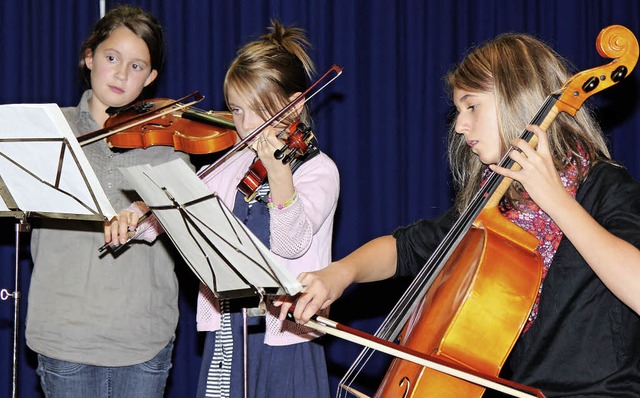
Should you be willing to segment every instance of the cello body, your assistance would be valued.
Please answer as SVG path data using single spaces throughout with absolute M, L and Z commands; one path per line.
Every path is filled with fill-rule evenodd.
M 449 361 L 489 375 L 497 376 L 508 355 L 525 325 L 536 298 L 542 275 L 542 263 L 537 250 L 538 240 L 502 216 L 496 206 L 484 210 L 460 243 L 407 323 L 400 336 L 400 344 L 411 349 Z M 394 359 L 375 397 L 481 397 L 485 388 L 405 360 Z

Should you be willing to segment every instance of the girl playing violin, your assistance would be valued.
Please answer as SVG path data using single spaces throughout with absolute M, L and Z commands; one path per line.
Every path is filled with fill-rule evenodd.
M 600 129 L 588 110 L 581 109 L 574 118 L 561 113 L 546 132 L 535 126 L 525 126 L 539 138 L 537 149 L 517 137 L 548 94 L 557 90 L 570 76 L 561 58 L 541 41 L 525 34 L 504 34 L 471 51 L 445 78 L 457 113 L 449 133 L 449 162 L 458 191 L 454 207 L 436 219 L 419 221 L 396 230 L 393 234 L 372 240 L 342 259 L 319 271 L 301 274 L 298 279 L 306 288 L 295 300 L 294 317 L 302 324 L 318 311 L 335 301 L 350 283 L 373 281 L 417 273 L 491 171 L 515 179 L 499 208 L 505 217 L 539 239 L 538 251 L 543 261 L 543 278 L 535 305 L 504 369 L 506 378 L 541 389 L 547 396 L 640 396 L 640 264 L 640 184 L 611 159 Z M 508 155 L 523 168 L 517 171 L 496 166 L 510 144 L 517 148 Z M 283 319 L 292 303 L 280 301 Z
M 46 397 L 162 397 L 170 367 L 174 334 L 178 319 L 178 288 L 174 268 L 174 262 L 166 245 L 132 245 L 125 256 L 97 256 L 95 248 L 105 242 L 102 224 L 84 221 L 42 219 L 32 235 L 32 254 L 34 266 L 30 287 L 26 337 L 28 346 L 38 354 L 38 374 Z M 161 69 L 164 58 L 164 36 L 161 26 L 153 16 L 136 7 L 120 6 L 110 11 L 98 21 L 80 50 L 80 70 L 90 88 L 83 95 L 77 107 L 63 108 L 63 113 L 77 137 L 102 128 L 108 117 L 107 108 L 124 106 L 138 99 L 145 88 L 153 84 Z M 180 156 L 188 161 L 188 157 L 167 147 L 119 151 L 111 149 L 103 139 L 82 147 L 111 203 L 117 208 L 122 208 L 139 199 L 118 168 L 143 164 L 161 164 Z
M 277 134 L 297 119 L 306 125 L 312 126 L 308 108 L 304 105 L 296 108 L 294 112 L 276 126 L 268 127 L 256 137 L 249 149 L 241 151 L 223 163 L 217 171 L 204 179 L 206 185 L 215 192 L 292 273 L 317 270 L 330 262 L 333 221 L 339 193 L 339 174 L 332 160 L 322 151 L 304 162 L 293 172 L 291 167 L 274 157 L 274 152 L 284 146 Z M 315 67 L 305 49 L 308 43 L 303 30 L 292 27 L 286 28 L 279 22 L 273 21 L 268 33 L 240 49 L 227 72 L 224 83 L 224 94 L 240 138 L 245 138 L 274 114 L 306 89 Z M 312 330 L 293 323 L 280 321 L 276 310 L 269 305 L 266 317 L 249 318 L 248 353 L 248 397 L 329 397 L 329 387 L 323 348 L 315 338 L 319 336 Z M 233 301 L 218 301 L 206 286 L 201 285 L 197 312 L 198 330 L 207 332 L 197 396 L 243 396 L 243 376 L 242 317 L 238 310 L 241 305 Z M 236 188 L 257 156 L 267 171 L 268 183 L 259 188 L 256 197 L 248 202 Z
M 276 260 L 296 275 L 303 271 L 317 270 L 330 262 L 333 224 L 339 192 L 339 174 L 333 161 L 324 153 L 307 154 L 295 169 L 275 158 L 274 152 L 285 145 L 280 133 L 297 120 L 307 126 L 312 126 L 308 107 L 300 100 L 291 114 L 259 133 L 246 149 L 235 153 L 202 179 L 208 188 L 217 194 L 239 219 L 275 254 Z M 326 397 L 330 396 L 324 350 L 314 330 L 278 319 L 278 310 L 268 303 L 266 317 L 249 317 L 247 353 L 244 352 L 243 318 L 241 310 L 257 303 L 240 300 L 218 300 L 205 285 L 201 285 L 197 313 L 197 329 L 206 333 L 198 390 L 198 397 L 243 397 L 245 376 L 243 358 L 248 355 L 248 396 L 255 398 L 266 397 Z M 266 35 L 241 47 L 227 72 L 224 83 L 224 94 L 240 140 L 247 137 L 280 110 L 307 89 L 314 67 L 306 50 L 308 42 L 303 30 L 292 27 L 286 28 L 275 20 Z M 268 181 L 260 186 L 248 202 L 237 188 L 252 165 L 258 158 L 267 171 Z M 138 214 L 123 210 L 119 222 L 106 226 L 107 241 L 118 238 L 121 243 L 125 243 L 127 230 L 137 227 Z M 141 239 L 153 239 L 153 233 L 146 233 Z

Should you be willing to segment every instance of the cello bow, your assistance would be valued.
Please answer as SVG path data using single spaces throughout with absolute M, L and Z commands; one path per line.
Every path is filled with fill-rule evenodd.
M 456 363 L 444 360 L 435 356 L 428 355 L 360 331 L 326 318 L 316 315 L 303 325 L 316 330 L 396 357 L 458 378 L 480 386 L 498 391 L 513 397 L 524 398 L 545 398 L 544 394 L 538 389 L 493 376 L 484 374 Z M 369 396 L 348 386 L 342 386 L 357 398 L 364 398 Z M 292 320 L 292 312 L 287 316 Z

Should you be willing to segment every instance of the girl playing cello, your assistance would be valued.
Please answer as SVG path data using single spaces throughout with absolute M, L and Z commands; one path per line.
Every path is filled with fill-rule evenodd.
M 374 281 L 404 275 L 415 275 L 492 171 L 518 181 L 507 192 L 499 207 L 505 217 L 538 238 L 538 251 L 543 261 L 543 279 L 536 302 L 523 331 L 511 353 L 504 371 L 509 379 L 541 389 L 548 396 L 638 396 L 640 389 L 640 256 L 640 185 L 624 168 L 612 162 L 599 127 L 587 110 L 580 110 L 573 118 L 561 113 L 546 132 L 536 126 L 526 126 L 539 140 L 537 149 L 517 137 L 547 95 L 560 88 L 570 76 L 561 58 L 542 42 L 525 34 L 505 34 L 473 50 L 446 77 L 457 113 L 449 134 L 449 161 L 458 190 L 454 207 L 435 220 L 421 220 L 365 244 L 346 257 L 319 271 L 300 274 L 299 279 L 306 289 L 295 301 L 294 317 L 301 323 L 336 300 L 350 283 Z M 523 168 L 517 171 L 496 166 L 510 144 L 517 148 L 508 155 Z M 283 318 L 292 303 L 284 303 L 281 314 Z

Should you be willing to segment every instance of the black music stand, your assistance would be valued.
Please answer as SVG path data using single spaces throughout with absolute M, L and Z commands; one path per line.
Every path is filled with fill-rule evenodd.
M 17 349 L 19 325 L 19 301 L 20 297 L 18 276 L 20 232 L 29 232 L 31 228 L 28 219 L 32 217 L 104 221 L 116 215 L 81 148 L 60 109 L 56 104 L 13 104 L 0 106 L 0 120 L 4 120 L 0 127 L 0 201 L 0 217 L 13 217 L 19 220 L 16 224 L 15 290 L 11 293 L 6 289 L 0 290 L 0 299 L 5 300 L 12 296 L 14 300 L 13 367 L 12 387 L 13 397 L 17 397 Z
M 188 265 L 198 278 L 203 283 L 220 299 L 230 299 L 248 297 L 259 297 L 258 308 L 243 308 L 244 350 L 243 362 L 245 398 L 247 394 L 248 357 L 247 352 L 247 316 L 264 316 L 266 312 L 265 296 L 269 294 L 294 295 L 301 291 L 302 285 L 272 258 L 272 254 L 244 224 L 238 220 L 217 195 L 211 192 L 185 162 L 179 159 L 154 167 L 147 165 L 120 169 L 150 208 Z
M 294 295 L 301 291 L 302 286 L 287 270 L 276 262 L 272 254 L 244 224 L 238 220 L 215 193 L 211 193 L 205 185 L 187 165 L 183 160 L 179 159 L 153 167 L 147 165 L 124 168 L 122 172 L 150 208 L 186 262 L 201 282 L 208 286 L 217 298 L 226 299 L 261 296 L 268 294 Z

